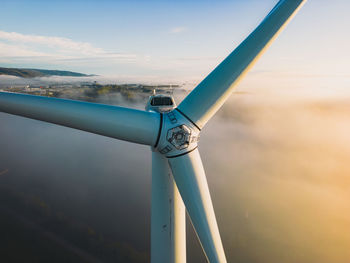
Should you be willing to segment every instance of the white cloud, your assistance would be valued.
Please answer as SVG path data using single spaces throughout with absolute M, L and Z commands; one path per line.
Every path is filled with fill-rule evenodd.
M 0 39 L 12 42 L 21 43 L 25 43 L 43 45 L 54 48 L 58 48 L 64 51 L 78 51 L 83 54 L 89 55 L 94 54 L 100 54 L 104 52 L 103 49 L 94 47 L 90 44 L 85 42 L 77 42 L 70 39 L 69 38 L 53 37 L 34 35 L 27 35 L 14 32 L 10 32 L 0 31 Z
M 135 61 L 138 57 L 134 54 L 127 54 L 114 52 L 110 52 L 86 42 L 80 42 L 67 38 L 24 34 L 13 32 L 0 31 L 0 56 L 2 60 L 6 57 L 7 61 L 10 59 L 19 63 L 21 59 L 26 60 L 30 57 L 36 61 L 50 61 L 57 63 L 64 61 L 79 61 L 83 62 L 103 59 L 111 61 L 126 61 L 130 62 Z
M 72 39 L 59 37 L 24 34 L 13 32 L 0 31 L 0 65 L 13 66 L 11 67 L 54 68 L 63 69 L 104 75 L 108 74 L 113 75 L 118 74 L 118 76 L 134 74 L 141 76 L 151 75 L 164 76 L 171 78 L 175 76 L 178 80 L 181 75 L 190 76 L 195 75 L 199 72 L 198 62 L 202 58 L 192 57 L 185 58 L 181 57 L 160 57 L 155 55 L 139 54 L 133 54 L 106 50 L 87 42 L 76 41 Z M 179 27 L 172 30 L 177 33 L 183 32 L 187 28 Z M 205 62 L 208 58 L 203 58 Z
M 171 29 L 170 32 L 176 34 L 184 32 L 188 30 L 186 27 L 175 27 Z
M 42 52 L 31 50 L 18 44 L 14 45 L 0 42 L 0 57 L 3 58 L 20 57 L 41 57 L 46 56 L 48 55 Z

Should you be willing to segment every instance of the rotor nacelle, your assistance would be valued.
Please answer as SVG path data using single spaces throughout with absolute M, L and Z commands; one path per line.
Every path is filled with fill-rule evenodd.
M 157 94 L 158 95 L 154 95 L 150 96 L 148 101 L 146 107 L 145 106 L 146 111 L 153 111 L 162 113 L 163 112 L 169 112 L 177 107 L 174 99 L 172 96 L 167 95 Z

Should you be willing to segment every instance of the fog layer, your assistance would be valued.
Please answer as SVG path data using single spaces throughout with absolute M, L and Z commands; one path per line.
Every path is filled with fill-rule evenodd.
M 207 125 L 201 134 L 200 149 L 207 176 L 228 262 L 289 262 L 346 263 L 350 261 L 350 124 L 348 117 L 350 113 L 350 98 L 314 99 L 310 97 L 265 96 L 253 93 L 234 94 L 232 98 Z M 97 232 L 116 240 L 127 243 L 139 251 L 149 252 L 150 229 L 151 155 L 148 147 L 119 141 L 79 131 L 0 113 L 0 185 L 37 196 L 53 209 L 91 226 Z M 204 258 L 193 233 L 189 232 L 188 262 L 201 262 Z

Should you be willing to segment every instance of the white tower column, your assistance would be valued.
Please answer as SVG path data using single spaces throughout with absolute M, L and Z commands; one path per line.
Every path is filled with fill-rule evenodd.
M 151 263 L 186 263 L 186 234 L 185 207 L 174 180 L 166 158 L 158 152 L 152 152 L 152 178 L 151 231 Z

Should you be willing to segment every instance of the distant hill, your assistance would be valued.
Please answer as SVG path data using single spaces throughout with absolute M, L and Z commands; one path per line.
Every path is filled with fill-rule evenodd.
M 51 76 L 62 76 L 79 77 L 94 76 L 81 73 L 73 72 L 69 71 L 53 70 L 37 69 L 17 68 L 8 68 L 0 67 L 0 75 L 8 75 L 20 77 L 25 78 L 44 77 Z

